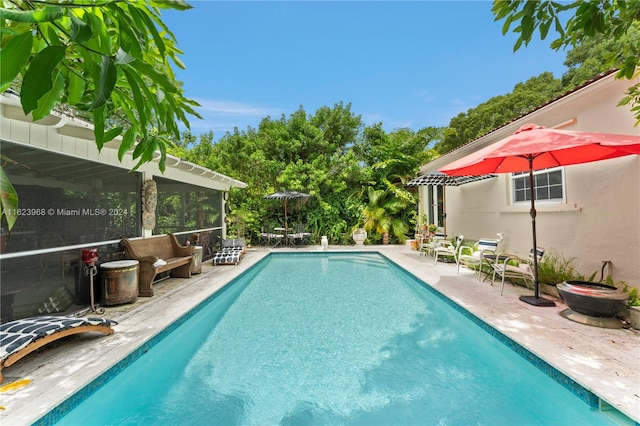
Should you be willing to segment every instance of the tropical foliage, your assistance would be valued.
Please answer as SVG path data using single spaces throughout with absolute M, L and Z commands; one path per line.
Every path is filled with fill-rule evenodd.
M 212 133 L 201 135 L 198 142 L 191 134 L 185 134 L 175 149 L 175 154 L 247 183 L 247 189 L 232 190 L 230 205 L 235 223 L 241 223 L 247 237 L 257 242 L 261 231 L 284 224 L 283 205 L 275 200 L 264 199 L 264 196 L 281 189 L 297 190 L 313 195 L 309 200 L 290 200 L 288 204 L 289 227 L 296 223 L 303 224 L 319 242 L 320 235 L 327 235 L 333 243 L 349 243 L 352 230 L 366 222 L 365 209 L 370 205 L 369 188 L 392 195 L 396 202 L 384 203 L 393 226 L 376 228 L 381 232 L 370 232 L 371 241 L 380 241 L 385 229 L 392 231 L 391 241 L 404 241 L 414 222 L 416 197 L 404 187 L 404 183 L 415 175 L 421 165 L 436 155 L 429 147 L 441 133 L 435 128 L 426 128 L 416 132 L 409 129 L 398 129 L 387 134 L 379 123 L 365 128 L 360 117 L 352 112 L 350 104 L 337 103 L 332 107 L 323 107 L 309 115 L 302 107 L 289 116 L 276 119 L 265 117 L 257 127 L 225 134 L 214 144 Z

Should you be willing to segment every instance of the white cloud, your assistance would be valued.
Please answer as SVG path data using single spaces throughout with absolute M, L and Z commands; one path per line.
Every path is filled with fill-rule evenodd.
M 435 100 L 435 96 L 430 93 L 429 91 L 425 90 L 418 90 L 414 95 L 414 97 L 420 98 L 427 102 L 431 102 Z
M 276 108 L 272 108 L 239 102 L 222 100 L 196 99 L 196 100 L 201 106 L 197 108 L 201 114 L 210 114 L 230 116 L 247 116 L 262 117 L 281 113 Z

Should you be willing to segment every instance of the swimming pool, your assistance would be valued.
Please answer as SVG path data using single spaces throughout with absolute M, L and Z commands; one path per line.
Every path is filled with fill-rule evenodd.
M 60 420 L 60 424 L 400 424 L 615 424 L 508 347 L 498 336 L 486 332 L 486 327 L 473 321 L 417 279 L 376 254 L 331 253 L 313 254 L 273 254 L 236 280 L 145 353 Z

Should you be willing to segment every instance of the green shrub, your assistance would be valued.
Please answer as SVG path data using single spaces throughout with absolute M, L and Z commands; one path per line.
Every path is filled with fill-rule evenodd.
M 640 306 L 640 300 L 638 292 L 638 289 L 635 287 L 633 287 L 629 290 L 628 295 L 628 300 L 627 305 L 628 307 L 635 306 Z
M 576 273 L 575 268 L 572 264 L 574 259 L 566 259 L 562 256 L 552 251 L 547 253 L 546 252 L 538 266 L 538 279 L 540 283 L 551 285 L 555 285 L 568 280 L 582 279 L 583 277 Z

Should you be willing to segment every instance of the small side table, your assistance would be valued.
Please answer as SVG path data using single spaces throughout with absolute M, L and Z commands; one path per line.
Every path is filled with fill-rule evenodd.
M 136 302 L 138 294 L 138 278 L 139 262 L 136 260 L 122 260 L 118 261 L 106 262 L 100 265 L 103 291 L 103 305 L 113 305 Z

